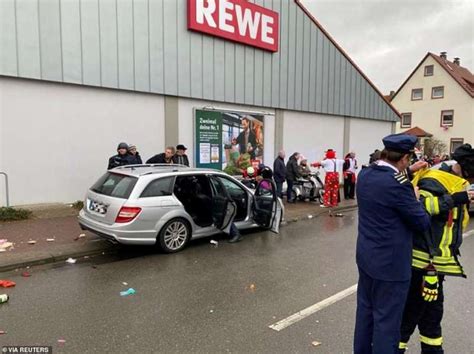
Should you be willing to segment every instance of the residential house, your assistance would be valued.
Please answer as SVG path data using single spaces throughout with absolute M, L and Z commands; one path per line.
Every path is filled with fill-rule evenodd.
M 460 145 L 464 143 L 474 144 L 474 76 L 469 69 L 462 67 L 459 58 L 449 61 L 445 51 L 438 55 L 428 52 L 425 56 L 396 92 L 391 97 L 391 103 L 401 114 L 401 121 L 397 125 L 397 132 L 403 132 L 412 133 L 420 138 L 421 145 L 423 145 L 423 139 L 431 137 L 443 141 L 447 147 L 447 153 L 451 153 Z

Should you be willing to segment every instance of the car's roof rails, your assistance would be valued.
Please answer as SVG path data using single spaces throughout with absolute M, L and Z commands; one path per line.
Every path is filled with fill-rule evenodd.
M 161 163 L 158 163 L 154 164 L 140 164 L 130 165 L 120 166 L 115 169 L 129 169 L 133 170 L 137 168 L 154 167 L 164 167 L 173 168 L 177 167 L 184 168 L 189 168 L 188 166 L 180 164 L 173 164 Z

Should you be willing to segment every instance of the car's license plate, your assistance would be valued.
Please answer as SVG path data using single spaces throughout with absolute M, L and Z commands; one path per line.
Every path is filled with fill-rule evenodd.
M 101 214 L 106 214 L 107 212 L 107 205 L 93 200 L 89 200 L 89 210 Z

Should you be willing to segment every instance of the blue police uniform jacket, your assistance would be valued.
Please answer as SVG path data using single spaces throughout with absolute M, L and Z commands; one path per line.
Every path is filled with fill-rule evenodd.
M 395 172 L 391 167 L 374 164 L 360 172 L 356 189 L 359 213 L 358 235 L 356 257 L 357 265 L 372 278 L 385 281 L 405 281 L 410 279 L 411 273 L 413 231 L 424 232 L 430 227 L 430 219 L 422 205 L 417 200 L 411 183 L 405 174 Z

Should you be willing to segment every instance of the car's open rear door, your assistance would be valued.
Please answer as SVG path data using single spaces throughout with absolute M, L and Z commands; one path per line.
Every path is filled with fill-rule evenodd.
M 236 215 L 237 210 L 237 206 L 228 194 L 226 190 L 221 181 L 213 176 L 210 176 L 211 181 L 214 188 L 212 200 L 212 215 L 214 226 L 224 232 L 229 233 L 232 223 Z
M 278 234 L 282 215 L 282 207 L 276 193 L 276 184 L 271 180 L 265 179 L 260 181 L 256 188 L 254 196 L 253 217 L 254 221 L 260 226 L 266 229 L 269 229 Z

